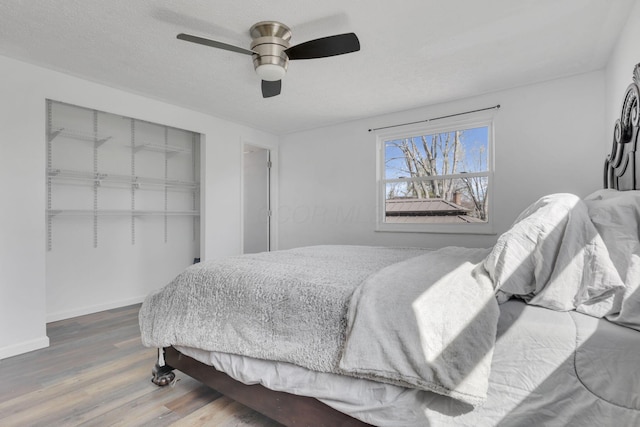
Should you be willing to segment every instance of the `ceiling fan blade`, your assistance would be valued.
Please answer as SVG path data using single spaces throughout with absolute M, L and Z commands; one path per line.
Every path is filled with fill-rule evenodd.
M 306 59 L 310 59 L 334 56 L 354 52 L 360 50 L 360 43 L 355 33 L 345 33 L 312 40 L 291 47 L 285 50 L 286 53 L 290 60 Z
M 280 94 L 281 90 L 281 80 L 273 81 L 268 81 L 262 80 L 262 90 L 263 98 L 267 98 L 276 96 Z
M 232 45 L 188 34 L 181 33 L 177 35 L 178 39 L 212 47 L 230 51 L 238 53 L 250 55 L 254 54 L 253 51 Z

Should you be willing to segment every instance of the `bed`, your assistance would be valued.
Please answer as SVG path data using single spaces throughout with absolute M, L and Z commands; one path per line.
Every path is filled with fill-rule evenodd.
M 143 345 L 159 348 L 153 381 L 162 386 L 172 382 L 174 368 L 287 426 L 407 426 L 640 425 L 640 171 L 636 168 L 640 66 L 635 66 L 634 80 L 625 93 L 620 120 L 616 123 L 612 150 L 605 163 L 604 188 L 582 199 L 570 194 L 553 194 L 541 198 L 524 211 L 491 249 L 455 248 L 429 249 L 350 246 L 318 246 L 234 257 L 192 265 L 168 285 L 148 296 L 139 312 Z

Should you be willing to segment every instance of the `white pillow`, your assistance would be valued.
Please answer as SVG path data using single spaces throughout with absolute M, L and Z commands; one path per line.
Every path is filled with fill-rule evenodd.
M 621 278 L 625 284 L 626 290 L 618 296 L 619 311 L 608 315 L 607 318 L 613 322 L 635 329 L 640 330 L 640 191 L 600 190 L 585 198 L 591 219 L 601 236 L 611 256 L 613 262 Z
M 589 217 L 587 207 L 577 196 L 570 194 L 554 194 L 543 197 L 527 208 L 518 218 L 510 230 L 502 234 L 483 264 L 493 281 L 496 291 L 510 296 L 515 295 L 532 304 L 563 311 L 575 309 L 598 318 L 618 310 L 616 295 L 624 291 L 624 285 L 612 263 L 605 245 Z

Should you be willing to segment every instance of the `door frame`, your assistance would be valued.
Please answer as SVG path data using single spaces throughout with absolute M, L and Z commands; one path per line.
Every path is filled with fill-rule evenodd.
M 278 185 L 278 155 L 277 146 L 266 144 L 257 143 L 247 140 L 242 140 L 240 155 L 241 157 L 241 183 L 240 187 L 241 212 L 242 218 L 240 222 L 241 229 L 240 236 L 240 241 L 241 253 L 244 253 L 244 240 L 245 232 L 244 228 L 245 208 L 244 199 L 245 187 L 244 170 L 245 166 L 244 155 L 246 146 L 251 146 L 261 148 L 269 151 L 269 157 L 271 164 L 269 175 L 269 207 L 271 215 L 269 219 L 268 240 L 269 251 L 273 251 L 278 249 L 277 229 L 278 218 L 277 209 L 277 203 L 278 197 L 277 193 Z

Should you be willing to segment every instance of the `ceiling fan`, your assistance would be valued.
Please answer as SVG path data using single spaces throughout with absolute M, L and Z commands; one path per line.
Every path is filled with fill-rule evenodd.
M 290 47 L 291 29 L 284 24 L 274 21 L 263 21 L 255 24 L 251 27 L 249 32 L 252 38 L 250 49 L 246 49 L 232 45 L 196 36 L 182 33 L 177 35 L 178 39 L 234 52 L 253 56 L 253 61 L 256 72 L 262 81 L 262 92 L 264 99 L 279 95 L 281 91 L 281 80 L 286 73 L 289 60 L 310 59 L 334 56 L 359 51 L 360 45 L 357 36 L 353 33 L 340 34 L 312 40 Z

